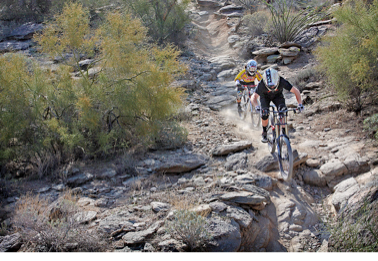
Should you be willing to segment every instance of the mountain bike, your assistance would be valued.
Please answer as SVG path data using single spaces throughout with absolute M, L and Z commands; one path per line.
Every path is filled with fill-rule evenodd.
M 256 111 L 256 110 L 252 103 L 251 97 L 256 89 L 256 85 L 255 87 L 251 87 L 247 85 L 244 85 L 244 89 L 242 94 L 241 105 L 242 111 L 239 115 L 242 120 L 246 120 L 247 114 L 250 114 L 251 121 L 254 128 L 255 127 L 256 128 L 260 126 L 260 121 L 261 123 L 260 117 L 260 113 Z
M 284 181 L 288 181 L 292 178 L 293 172 L 293 161 L 294 161 L 292 149 L 290 144 L 290 140 L 288 136 L 287 117 L 289 111 L 297 112 L 296 108 L 279 110 L 274 106 L 270 106 L 271 109 L 270 112 L 269 122 L 267 130 L 268 147 L 271 154 L 273 154 L 277 147 L 278 161 L 281 175 Z

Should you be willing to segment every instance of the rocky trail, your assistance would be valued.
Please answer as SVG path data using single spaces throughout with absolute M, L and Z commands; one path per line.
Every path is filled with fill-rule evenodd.
M 353 116 L 340 108 L 340 104 L 324 89 L 322 82 L 309 82 L 302 92 L 302 98 L 307 101 L 305 113 L 293 115 L 290 120 L 290 137 L 295 156 L 294 179 L 288 182 L 281 180 L 276 160 L 269 152 L 266 144 L 260 143 L 261 129 L 253 129 L 251 122 L 239 120 L 236 112 L 234 78 L 246 60 L 244 48 L 253 40 L 254 51 L 259 53 L 271 48 L 245 34 L 240 24 L 241 12 L 240 7 L 224 6 L 222 1 L 199 1 L 190 10 L 193 29 L 196 33 L 188 41 L 189 55 L 183 55 L 182 59 L 189 67 L 189 77 L 176 82 L 189 90 L 182 123 L 188 130 L 188 141 L 182 148 L 162 151 L 150 151 L 141 158 L 125 164 L 134 168 L 125 168 L 124 159 L 116 159 L 94 165 L 76 164 L 68 166 L 61 181 L 53 184 L 41 183 L 32 191 L 57 200 L 65 188 L 71 188 L 80 195 L 78 203 L 82 210 L 82 222 L 88 229 L 103 232 L 111 241 L 111 251 L 130 252 L 136 251 L 141 252 L 188 251 L 188 246 L 166 232 L 165 221 L 171 220 L 174 209 L 189 208 L 208 217 L 212 239 L 206 250 L 210 252 L 262 251 L 273 252 L 326 252 L 329 236 L 324 229 L 323 219 L 327 216 L 336 214 L 340 209 L 354 201 L 378 176 L 377 150 L 373 143 L 366 139 L 351 120 Z M 310 45 L 298 52 L 296 59 L 287 64 L 279 63 L 267 64 L 277 68 L 282 75 L 290 80 L 315 64 Z M 2 251 L 22 249 L 18 233 L 0 238 L 0 247 Z M 13 197 L 6 199 L 7 222 L 11 223 L 10 214 L 19 198 Z M 295 98 L 286 93 L 287 105 L 294 108 L 297 104 Z M 320 33 L 331 29 L 321 24 L 311 39 Z

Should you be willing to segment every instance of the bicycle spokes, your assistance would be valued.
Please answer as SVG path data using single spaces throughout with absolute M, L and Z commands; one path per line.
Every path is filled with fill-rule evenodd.
M 293 155 L 289 139 L 287 135 L 288 131 L 287 126 L 287 116 L 289 111 L 295 111 L 295 109 L 285 109 L 278 111 L 275 107 L 271 106 L 273 108 L 269 117 L 269 121 L 270 125 L 268 131 L 268 146 L 269 150 L 272 154 L 275 152 L 275 148 L 277 147 L 278 161 L 281 174 L 282 178 L 286 181 L 291 180 L 293 173 Z
M 278 156 L 280 169 L 282 177 L 285 180 L 290 180 L 292 176 L 293 170 L 293 156 L 291 147 L 289 139 L 284 135 L 281 135 L 279 139 L 278 150 Z

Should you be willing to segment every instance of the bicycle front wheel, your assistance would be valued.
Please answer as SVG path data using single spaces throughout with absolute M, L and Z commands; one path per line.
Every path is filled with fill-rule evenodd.
M 247 109 L 247 107 L 249 102 L 249 98 L 246 97 L 245 93 L 244 93 L 242 98 L 241 101 L 240 106 L 241 104 L 241 112 L 239 114 L 240 119 L 244 120 L 246 118 L 247 112 L 248 107 Z
M 274 123 L 274 117 L 272 114 L 270 117 L 269 123 L 270 125 L 267 131 L 268 147 L 270 153 L 273 154 L 275 152 L 276 142 L 276 133 L 274 129 L 272 128 L 275 126 Z
M 289 139 L 285 136 L 281 136 L 279 139 L 279 149 L 278 154 L 279 164 L 281 175 L 283 179 L 283 180 L 288 181 L 292 178 L 293 172 L 293 155 L 292 150 Z

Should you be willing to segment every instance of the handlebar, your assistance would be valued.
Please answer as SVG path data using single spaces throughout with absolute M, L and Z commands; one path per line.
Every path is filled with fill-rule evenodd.
M 294 111 L 292 112 L 297 113 L 298 109 L 299 108 L 287 108 L 283 110 L 278 110 L 278 107 L 276 110 L 276 107 L 271 105 L 270 108 L 274 109 L 270 111 L 272 111 L 275 114 L 286 113 L 290 111 Z

